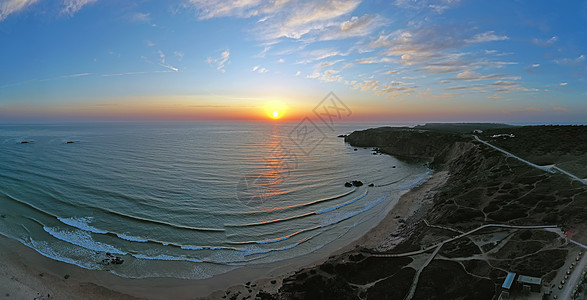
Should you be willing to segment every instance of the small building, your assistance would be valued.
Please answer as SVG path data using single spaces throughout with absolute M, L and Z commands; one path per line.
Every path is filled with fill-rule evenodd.
M 502 285 L 502 289 L 510 291 L 512 287 L 512 285 L 516 276 L 516 273 L 509 272 L 506 277 Z
M 523 289 L 521 290 L 528 289 L 533 292 L 540 292 L 541 288 L 542 279 L 538 277 L 527 276 L 523 275 L 519 275 L 517 280 L 517 284 Z

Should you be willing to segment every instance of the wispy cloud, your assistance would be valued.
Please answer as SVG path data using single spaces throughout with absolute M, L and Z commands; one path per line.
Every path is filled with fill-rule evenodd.
M 338 24 L 326 27 L 324 31 L 319 34 L 318 40 L 335 40 L 366 36 L 370 34 L 376 29 L 387 23 L 387 21 L 383 18 L 377 15 L 365 15 L 359 18 L 355 16 Z
M 501 80 L 505 79 L 512 80 L 519 80 L 522 78 L 518 76 L 512 76 L 500 74 L 495 74 L 483 75 L 479 73 L 472 71 L 466 71 L 461 73 L 460 73 L 455 77 L 450 79 L 455 80 L 477 81 L 488 80 Z
M 417 86 L 410 86 L 406 83 L 399 81 L 392 81 L 388 83 L 382 83 L 377 80 L 370 79 L 360 82 L 352 81 L 348 84 L 351 84 L 355 90 L 356 89 L 366 92 L 371 92 L 377 95 L 384 96 L 392 97 L 396 97 L 402 94 L 411 94 L 417 92 Z
M 178 72 L 179 70 L 179 69 L 170 65 L 162 63 L 158 64 L 163 67 L 167 68 L 175 72 Z
M 146 23 L 151 21 L 150 13 L 146 13 L 136 12 L 129 15 L 129 19 L 131 22 L 140 23 Z
M 494 41 L 498 41 L 510 39 L 506 36 L 500 36 L 496 35 L 494 31 L 489 31 L 483 33 L 477 34 L 470 39 L 467 39 L 466 42 L 473 43 L 489 42 Z
M 328 58 L 338 56 L 345 56 L 349 54 L 347 53 L 342 53 L 337 50 L 333 48 L 326 48 L 322 49 L 317 49 L 310 51 L 308 51 L 301 54 L 304 58 L 304 59 L 300 61 L 297 63 L 304 64 L 322 60 Z
M 437 13 L 442 14 L 445 10 L 453 8 L 459 5 L 460 0 L 421 0 L 417 1 L 411 0 L 396 0 L 393 4 L 402 8 L 420 10 L 429 10 L 434 11 Z
M 208 57 L 206 61 L 208 64 L 216 66 L 216 69 L 223 73 L 226 71 L 225 66 L 230 63 L 230 50 L 228 49 L 221 53 L 220 57 L 216 58 Z
M 185 55 L 183 52 L 178 51 L 174 51 L 174 55 L 178 57 L 179 61 L 182 61 Z
M 264 73 L 268 72 L 269 71 L 265 68 L 258 66 L 254 66 L 251 71 L 253 72 Z
M 582 64 L 585 60 L 585 55 L 581 55 L 574 59 L 569 58 L 557 59 L 554 62 L 560 65 L 569 66 L 576 66 Z
M 552 46 L 558 39 L 558 37 L 554 36 L 548 39 L 540 39 L 536 38 L 532 39 L 532 43 L 533 43 L 540 46 Z
M 2 0 L 4 1 L 0 1 L 0 21 L 2 21 L 8 17 L 10 15 L 18 12 L 38 2 L 38 0 Z
M 364 36 L 382 24 L 382 17 L 366 15 L 361 17 L 352 17 L 346 20 L 339 19 L 349 14 L 357 8 L 362 0 L 328 0 L 324 1 L 290 0 L 272 1 L 250 0 L 227 1 L 217 0 L 189 0 L 189 4 L 194 8 L 199 19 L 208 19 L 231 16 L 244 18 L 255 17 L 259 18 L 255 30 L 257 37 L 262 40 L 275 40 L 281 38 L 299 39 L 303 37 L 312 38 L 318 40 L 329 40 L 360 36 Z
M 62 10 L 61 9 L 61 14 L 72 16 L 80 10 L 85 6 L 89 4 L 91 4 L 97 1 L 98 0 L 64 0 L 63 3 L 64 6 Z
M 310 1 L 306 2 L 296 1 L 289 2 L 287 6 L 283 5 L 282 9 L 274 11 L 275 16 L 262 23 L 256 30 L 259 38 L 269 40 L 284 38 L 298 39 L 311 35 L 316 36 L 320 36 L 320 39 L 330 39 L 323 33 L 332 27 L 331 22 L 339 18 L 352 12 L 360 4 L 361 0 L 329 0 L 325 1 Z M 331 37 L 335 39 L 341 38 L 346 35 L 340 30 L 337 36 Z M 351 30 L 346 33 L 357 34 L 358 30 Z M 346 29 L 351 29 L 352 26 Z
M 252 9 L 260 5 L 263 1 L 259 0 L 239 0 L 235 1 L 213 0 L 189 0 L 188 2 L 196 9 L 198 17 L 203 20 L 212 18 L 233 16 L 242 17 L 246 17 L 257 14 Z

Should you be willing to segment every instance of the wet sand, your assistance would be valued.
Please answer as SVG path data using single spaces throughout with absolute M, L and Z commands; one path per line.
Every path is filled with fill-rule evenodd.
M 342 241 L 346 245 L 333 252 L 327 253 L 322 249 L 311 255 L 269 264 L 249 266 L 204 280 L 186 280 L 166 278 L 132 279 L 122 278 L 105 271 L 86 270 L 79 267 L 50 259 L 19 243 L 0 235 L 0 297 L 7 299 L 189 299 L 203 298 L 220 299 L 228 292 L 233 294 L 239 292 L 242 296 L 252 295 L 252 299 L 261 290 L 272 293 L 276 292 L 281 285 L 282 279 L 290 275 L 302 266 L 311 266 L 321 263 L 330 256 L 340 254 L 351 250 L 358 246 L 381 250 L 386 250 L 396 245 L 409 234 L 411 224 L 422 218 L 435 192 L 448 179 L 448 172 L 434 172 L 426 181 L 404 193 L 386 215 L 383 220 L 355 241 Z

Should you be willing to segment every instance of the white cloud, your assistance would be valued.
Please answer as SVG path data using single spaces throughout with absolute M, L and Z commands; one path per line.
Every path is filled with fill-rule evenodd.
M 179 70 L 179 69 L 170 65 L 169 65 L 163 63 L 158 64 L 173 71 L 178 72 Z
M 379 81 L 370 79 L 371 80 L 365 80 L 362 82 L 351 81 L 350 83 L 354 89 L 360 90 L 366 92 L 371 92 L 377 95 L 383 96 L 396 97 L 402 94 L 411 94 L 417 91 L 417 87 L 413 86 L 409 86 L 404 82 L 396 81 L 392 81 L 386 84 Z
M 160 62 L 164 64 L 166 61 L 166 57 L 164 53 L 160 50 L 157 51 L 160 57 Z
M 268 72 L 269 71 L 265 68 L 258 66 L 254 66 L 251 71 L 253 72 L 264 73 Z
M 540 67 L 540 64 L 532 64 L 531 67 L 534 68 Z
M 184 53 L 179 51 L 174 51 L 174 55 L 178 57 L 179 61 L 182 61 L 184 57 Z
M 330 27 L 336 25 L 332 21 L 350 13 L 360 5 L 361 0 L 328 0 L 322 1 L 300 0 L 279 0 L 275 1 L 245 0 L 226 1 L 222 0 L 189 0 L 189 4 L 196 10 L 199 18 L 204 19 L 233 16 L 245 18 L 254 17 L 259 17 L 255 31 L 260 39 L 272 40 L 284 37 L 296 39 L 311 33 L 315 36 L 319 36 Z M 346 35 L 341 34 L 340 38 L 347 36 L 357 36 L 368 27 L 372 27 L 374 23 L 368 22 L 367 18 L 349 28 Z M 321 36 L 326 40 L 329 36 Z
M 393 4 L 402 8 L 412 9 L 419 10 L 431 10 L 436 12 L 440 14 L 444 12 L 445 10 L 456 7 L 460 2 L 460 0 L 396 0 Z
M 150 13 L 145 13 L 137 12 L 130 15 L 129 14 L 129 18 L 131 22 L 142 23 L 151 22 Z
M 565 58 L 561 59 L 556 59 L 555 62 L 556 63 L 560 65 L 571 66 L 576 66 L 582 64 L 585 60 L 585 55 L 580 55 L 580 56 L 574 59 Z
M 519 80 L 522 78 L 518 76 L 511 76 L 499 74 L 482 75 L 482 74 L 472 71 L 465 71 L 461 73 L 460 73 L 454 78 L 451 79 L 454 80 L 463 80 L 470 81 L 493 80 L 501 80 L 505 79 L 512 80 Z
M 216 58 L 208 57 L 206 61 L 210 64 L 216 66 L 216 69 L 223 73 L 225 72 L 225 66 L 231 62 L 229 61 L 230 55 L 230 50 L 228 49 L 221 53 L 220 57 Z
M 298 63 L 305 64 L 310 63 L 315 61 L 319 61 L 330 57 L 341 56 L 345 56 L 349 54 L 347 53 L 342 53 L 337 50 L 330 48 L 326 48 L 322 49 L 318 49 L 303 53 L 303 56 L 306 58 L 303 60 L 298 62 Z
M 330 61 L 321 63 L 316 66 L 316 69 L 319 69 L 329 67 L 333 65 L 338 63 L 339 62 L 343 61 L 341 58 L 340 60 Z
M 365 58 L 361 58 L 354 61 L 354 63 L 359 64 L 366 64 L 385 63 L 391 63 L 392 61 L 393 60 L 388 57 L 380 57 L 382 58 L 374 57 L 369 57 Z
M 295 76 L 297 76 L 301 75 L 301 71 L 297 71 Z
M 7 16 L 11 14 L 16 13 L 38 2 L 38 0 L 2 0 L 4 1 L 0 1 L 0 21 L 2 21 L 7 18 Z
M 565 86 L 569 84 L 567 82 L 563 82 L 559 84 L 561 85 L 559 86 Z
M 366 36 L 372 33 L 376 29 L 386 23 L 385 19 L 379 16 L 365 15 L 359 18 L 355 16 L 348 20 L 341 22 L 340 25 L 336 24 L 326 27 L 317 39 L 321 40 L 336 40 L 357 37 Z
M 66 6 L 61 10 L 61 14 L 65 14 L 71 16 L 72 16 L 86 5 L 91 4 L 97 1 L 98 0 L 64 0 L 62 5 Z
M 328 0 L 326 1 L 313 1 L 303 2 L 299 1 L 290 3 L 282 9 L 276 12 L 276 17 L 269 19 L 260 26 L 257 30 L 260 38 L 270 40 L 284 37 L 295 39 L 299 39 L 307 35 L 320 35 L 332 25 L 331 21 L 350 13 L 360 4 L 361 0 Z
M 233 1 L 215 0 L 189 0 L 189 2 L 197 11 L 198 17 L 203 20 L 219 17 L 235 16 L 240 17 L 247 17 L 255 14 L 254 10 L 251 9 L 256 7 L 263 2 L 260 0 L 237 0 Z
M 549 39 L 545 40 L 544 40 L 536 38 L 532 39 L 532 43 L 533 43 L 540 46 L 550 46 L 554 44 L 558 39 L 558 37 L 554 36 Z
M 506 36 L 500 36 L 496 35 L 494 31 L 489 31 L 483 33 L 477 34 L 470 39 L 467 39 L 466 42 L 473 43 L 487 42 L 505 40 L 510 39 Z

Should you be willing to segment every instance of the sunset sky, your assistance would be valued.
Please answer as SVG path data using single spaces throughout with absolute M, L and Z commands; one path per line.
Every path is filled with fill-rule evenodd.
M 310 112 L 332 90 L 353 112 L 350 120 L 413 121 L 491 121 L 517 123 L 585 123 L 587 119 L 587 1 L 441 0 L 339 1 L 253 0 L 222 1 L 208 0 L 153 1 L 77 0 L 0 0 L 0 122 L 24 121 L 177 120 L 268 120 L 277 109 L 284 120 L 295 120 Z

